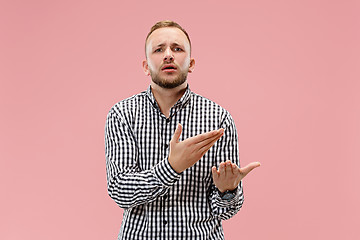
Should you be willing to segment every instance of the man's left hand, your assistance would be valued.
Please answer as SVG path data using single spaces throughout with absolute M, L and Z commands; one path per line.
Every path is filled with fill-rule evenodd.
M 234 190 L 239 184 L 242 179 L 251 171 L 255 168 L 260 166 L 260 162 L 253 162 L 242 168 L 239 168 L 235 163 L 231 163 L 231 162 L 232 161 L 228 160 L 225 162 L 220 163 L 218 171 L 215 166 L 212 167 L 212 171 L 213 179 L 214 183 L 219 190 L 220 192 L 224 192 L 228 190 Z

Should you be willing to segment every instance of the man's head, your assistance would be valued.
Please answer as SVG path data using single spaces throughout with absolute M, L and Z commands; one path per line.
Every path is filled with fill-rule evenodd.
M 147 43 L 148 40 L 150 35 L 156 30 L 161 28 L 170 27 L 174 27 L 180 29 L 185 35 L 186 36 L 190 46 L 190 54 L 191 52 L 191 43 L 190 38 L 188 34 L 185 29 L 184 29 L 177 23 L 173 21 L 168 20 L 164 20 L 164 21 L 157 22 L 156 24 L 152 26 L 150 31 L 147 36 L 145 42 L 145 54 L 147 57 L 147 51 L 146 47 Z
M 147 36 L 145 43 L 145 50 L 146 60 L 143 61 L 143 68 L 146 75 L 150 75 L 153 82 L 163 88 L 174 88 L 186 82 L 188 72 L 192 72 L 195 65 L 195 59 L 190 58 L 191 50 L 191 44 L 189 36 L 181 26 L 172 21 L 162 21 L 155 24 Z

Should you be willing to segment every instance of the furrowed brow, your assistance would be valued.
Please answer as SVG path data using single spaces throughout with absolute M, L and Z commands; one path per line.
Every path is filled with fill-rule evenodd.
M 172 43 L 172 46 L 179 47 L 185 48 L 184 47 L 184 46 L 180 44 L 176 43 Z
M 162 47 L 166 45 L 164 43 L 160 43 L 162 44 L 159 44 L 153 47 L 154 48 Z

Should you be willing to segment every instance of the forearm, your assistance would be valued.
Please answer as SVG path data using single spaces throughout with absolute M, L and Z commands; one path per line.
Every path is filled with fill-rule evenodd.
M 238 142 L 238 137 L 236 129 L 235 124 L 230 114 L 228 114 L 225 118 L 221 126 L 221 127 L 225 129 L 225 134 L 219 141 L 217 145 L 217 154 L 214 167 L 218 167 L 222 163 L 226 162 L 228 160 L 240 167 L 239 153 Z M 231 201 L 221 199 L 216 186 L 214 182 L 210 190 L 210 199 L 212 210 L 213 215 L 218 217 L 223 220 L 229 219 L 233 216 L 239 211 L 242 206 L 244 199 L 243 193 L 242 182 L 239 182 L 237 191 L 233 199 L 229 200 Z M 234 188 L 225 188 L 225 190 L 231 190 Z
M 240 182 L 239 187 L 238 185 L 237 191 L 233 199 L 229 200 L 222 200 L 215 186 L 213 186 L 210 196 L 211 204 L 212 211 L 213 215 L 223 220 L 226 220 L 232 217 L 239 211 L 242 206 L 244 199 L 242 184 L 242 182 Z
M 105 129 L 105 150 L 108 190 L 109 196 L 122 208 L 130 208 L 142 204 L 153 201 L 158 197 L 166 193 L 169 187 L 179 179 L 180 175 L 173 170 L 166 158 L 148 169 L 141 169 L 139 166 L 139 161 L 147 161 L 147 159 L 140 159 L 140 155 L 138 151 L 138 147 L 132 131 L 126 121 L 113 111 L 110 111 L 107 118 Z
M 122 208 L 129 208 L 154 201 L 158 197 L 167 193 L 169 187 L 173 185 L 180 177 L 170 166 L 167 159 L 165 159 L 149 170 L 139 171 L 119 171 L 112 175 L 109 175 L 108 180 L 108 195 Z M 111 166 L 108 166 L 108 173 L 111 172 Z

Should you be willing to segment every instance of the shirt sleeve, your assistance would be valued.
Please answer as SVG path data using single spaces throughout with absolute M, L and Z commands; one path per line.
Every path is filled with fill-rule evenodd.
M 231 115 L 228 112 L 227 115 L 221 126 L 225 130 L 222 138 L 218 141 L 216 159 L 215 158 L 216 167 L 218 168 L 220 163 L 230 159 L 234 163 L 238 166 L 240 166 L 239 156 L 238 137 L 236 127 Z M 244 199 L 243 191 L 242 182 L 240 182 L 236 193 L 233 199 L 229 200 L 223 200 L 220 196 L 216 187 L 214 183 L 212 183 L 209 196 L 213 215 L 223 220 L 226 220 L 232 217 L 239 211 L 242 206 Z
M 138 147 L 131 130 L 124 120 L 115 112 L 110 110 L 106 120 L 105 131 L 105 153 L 106 159 L 107 181 L 108 195 L 122 208 L 129 208 L 154 201 L 158 197 L 166 194 L 169 188 L 181 177 L 175 170 L 174 171 L 166 158 L 150 169 L 141 171 L 138 166 L 139 154 Z

